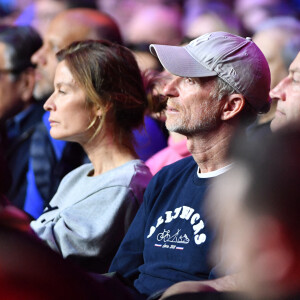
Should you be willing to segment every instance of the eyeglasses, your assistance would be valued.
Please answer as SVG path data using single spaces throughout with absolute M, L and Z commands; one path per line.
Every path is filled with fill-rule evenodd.
M 23 68 L 7 69 L 0 69 L 0 78 L 4 76 L 4 75 L 11 74 L 14 76 L 17 76 L 27 68 L 21 67 Z
M 26 69 L 26 68 L 31 67 L 35 68 L 37 66 L 29 64 L 25 64 L 13 69 L 0 69 L 0 75 L 3 74 L 16 74 L 20 73 Z
M 21 70 L 15 69 L 0 69 L 0 76 L 4 74 L 16 74 L 21 72 Z
M 14 73 L 15 70 L 11 69 L 0 69 L 0 73 L 6 73 L 4 74 L 10 73 Z

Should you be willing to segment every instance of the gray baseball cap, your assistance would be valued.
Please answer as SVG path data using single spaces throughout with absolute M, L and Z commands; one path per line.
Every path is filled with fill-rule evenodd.
M 182 77 L 203 77 L 218 76 L 235 89 L 238 93 L 242 94 L 252 107 L 261 113 L 269 111 L 271 101 L 269 96 L 270 86 L 270 70 L 266 59 L 261 51 L 250 38 L 244 38 L 225 32 L 214 32 L 205 34 L 193 40 L 188 44 L 184 46 L 175 46 L 151 44 L 150 51 L 153 55 L 157 56 L 164 68 L 173 74 Z

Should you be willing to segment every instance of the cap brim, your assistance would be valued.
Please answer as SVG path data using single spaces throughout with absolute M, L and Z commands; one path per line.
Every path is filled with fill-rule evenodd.
M 183 77 L 206 77 L 215 76 L 218 74 L 215 72 L 207 69 L 201 64 L 192 57 L 184 47 L 178 46 L 160 45 L 154 44 L 150 44 L 150 52 L 155 56 L 157 56 L 164 68 L 171 73 L 178 76 Z

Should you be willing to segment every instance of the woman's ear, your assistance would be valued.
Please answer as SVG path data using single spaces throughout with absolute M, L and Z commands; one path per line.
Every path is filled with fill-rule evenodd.
M 224 105 L 221 116 L 222 121 L 223 120 L 228 120 L 232 118 L 238 114 L 243 108 L 245 105 L 245 98 L 240 94 L 234 94 L 227 96 L 227 100 Z
M 95 108 L 95 115 L 98 117 L 102 117 L 103 113 L 103 110 L 100 105 L 96 105 Z
M 98 105 L 94 106 L 95 112 L 96 117 L 100 117 L 100 119 L 103 115 L 107 115 L 107 114 L 111 107 L 111 105 L 112 104 L 108 103 L 104 106 Z

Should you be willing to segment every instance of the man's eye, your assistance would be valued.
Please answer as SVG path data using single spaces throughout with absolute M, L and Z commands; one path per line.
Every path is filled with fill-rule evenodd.
M 292 80 L 293 83 L 295 83 L 299 84 L 300 82 L 300 78 L 296 77 L 293 77 Z
M 298 84 L 300 83 L 300 73 L 298 72 L 294 72 L 291 77 L 293 83 Z
M 300 81 L 298 79 L 292 78 L 292 84 L 298 86 L 300 85 Z
M 56 53 L 60 50 L 58 46 L 54 45 L 52 45 L 51 50 L 55 53 Z
M 194 79 L 190 78 L 186 78 L 186 82 L 190 84 L 193 84 L 195 82 Z

